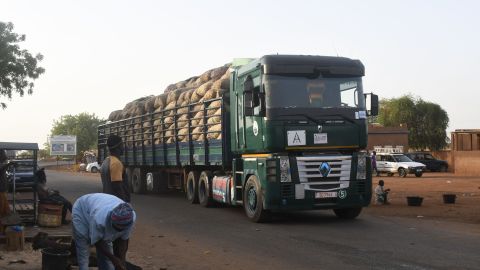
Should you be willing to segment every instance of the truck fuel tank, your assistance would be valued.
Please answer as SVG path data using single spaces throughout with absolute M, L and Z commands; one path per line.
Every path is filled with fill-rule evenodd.
M 215 176 L 212 181 L 212 195 L 214 200 L 218 202 L 227 204 L 231 204 L 232 198 L 231 193 L 232 195 L 234 191 L 233 180 L 232 182 L 232 177 L 228 176 Z

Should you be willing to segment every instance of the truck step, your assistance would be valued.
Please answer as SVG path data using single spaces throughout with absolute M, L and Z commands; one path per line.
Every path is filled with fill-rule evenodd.
M 244 187 L 240 185 L 241 186 L 234 186 L 238 189 L 242 189 Z

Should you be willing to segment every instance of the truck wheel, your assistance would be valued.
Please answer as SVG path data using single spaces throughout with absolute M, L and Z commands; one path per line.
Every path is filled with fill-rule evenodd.
M 145 176 L 142 172 L 141 168 L 135 168 L 132 173 L 132 182 L 133 192 L 137 194 L 145 194 L 146 192 L 146 183 Z
M 358 207 L 360 208 L 350 208 L 338 209 L 334 209 L 334 212 L 337 217 L 343 219 L 354 219 L 361 213 L 362 209 L 362 207 Z
M 399 168 L 398 171 L 400 177 L 406 177 L 407 175 L 407 173 L 405 169 L 403 168 Z
M 259 181 L 255 175 L 251 175 L 248 179 L 245 185 L 243 196 L 243 204 L 245 212 L 248 218 L 252 221 L 258 223 L 266 222 L 270 217 L 270 212 L 264 209 L 263 202 L 263 197 L 261 187 Z
M 133 171 L 132 168 L 128 167 L 125 170 L 125 172 L 127 180 L 129 191 L 131 193 L 133 192 L 132 175 Z
M 199 175 L 197 171 L 190 171 L 187 176 L 186 187 L 186 192 L 187 200 L 193 204 L 199 203 L 198 202 L 198 183 Z
M 212 196 L 211 187 L 212 174 L 208 171 L 203 171 L 200 175 L 199 181 L 198 194 L 198 199 L 201 206 L 207 207 L 211 206 L 213 204 L 213 200 Z
M 415 175 L 417 177 L 421 177 L 423 174 L 423 172 L 416 172 Z

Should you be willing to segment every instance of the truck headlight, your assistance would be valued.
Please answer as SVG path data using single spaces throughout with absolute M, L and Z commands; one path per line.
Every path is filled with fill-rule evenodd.
M 280 159 L 280 181 L 283 182 L 291 182 L 291 176 L 289 160 L 288 156 L 281 156 Z
M 357 165 L 357 177 L 355 178 L 363 180 L 366 179 L 366 172 L 367 158 L 367 154 L 363 152 L 359 152 L 357 158 L 358 158 Z

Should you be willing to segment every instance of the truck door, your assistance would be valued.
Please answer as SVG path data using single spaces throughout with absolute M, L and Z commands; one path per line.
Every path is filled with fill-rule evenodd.
M 245 134 L 246 150 L 254 152 L 259 152 L 263 151 L 264 145 L 264 127 L 265 105 L 265 96 L 261 84 L 260 76 L 253 77 L 249 75 L 245 78 L 244 87 L 244 98 L 245 126 Z

